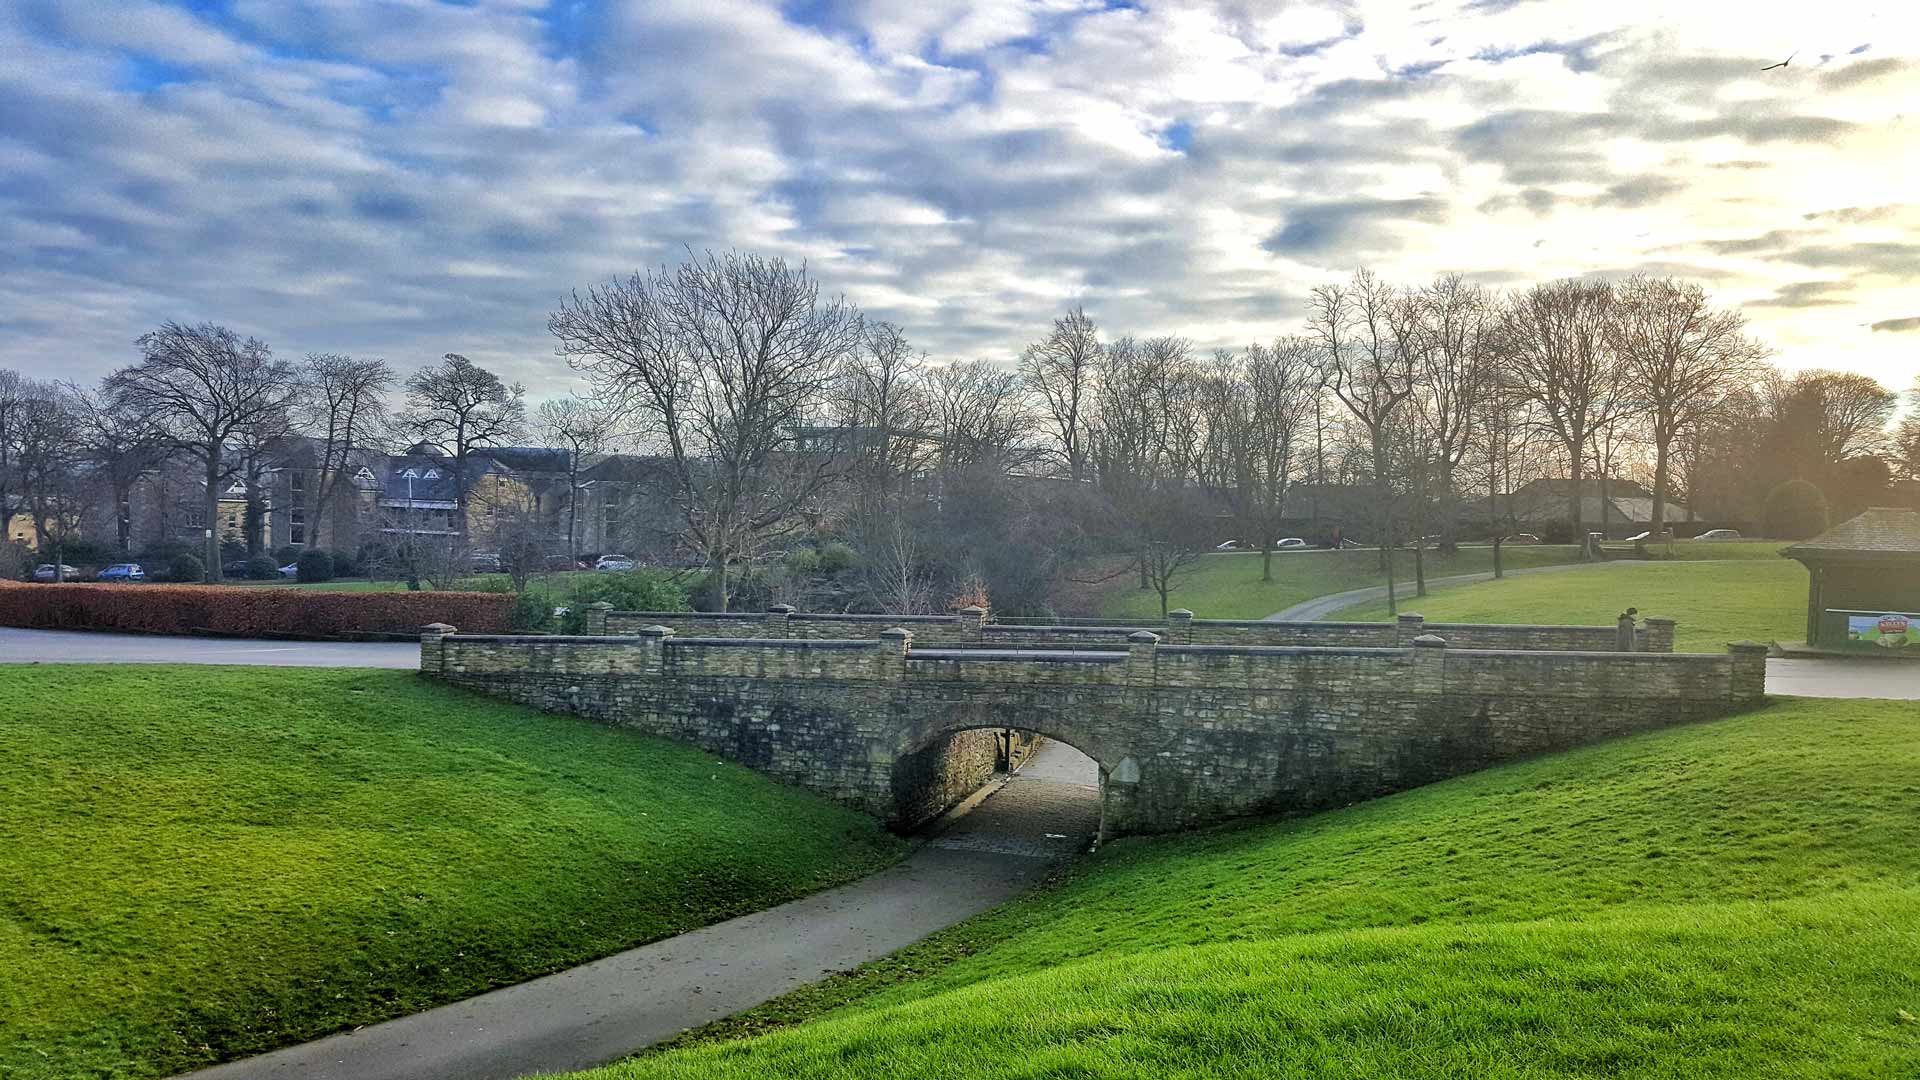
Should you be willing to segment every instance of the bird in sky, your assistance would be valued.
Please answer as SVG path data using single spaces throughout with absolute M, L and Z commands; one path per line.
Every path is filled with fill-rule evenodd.
M 1785 60 L 1771 65 L 1766 66 L 1760 69 L 1762 71 L 1768 71 L 1789 66 L 1793 58 L 1797 55 L 1797 50 Z

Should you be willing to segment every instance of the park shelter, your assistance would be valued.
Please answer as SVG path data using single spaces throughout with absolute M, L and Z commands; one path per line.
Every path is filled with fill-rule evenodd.
M 1806 639 L 1810 645 L 1832 649 L 1909 648 L 1920 654 L 1920 510 L 1874 507 L 1812 539 L 1787 547 L 1782 554 L 1802 563 L 1810 573 Z

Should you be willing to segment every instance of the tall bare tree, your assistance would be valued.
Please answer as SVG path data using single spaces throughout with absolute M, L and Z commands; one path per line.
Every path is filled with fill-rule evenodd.
M 802 453 L 796 434 L 823 408 L 834 377 L 861 340 L 862 319 L 844 299 L 825 300 L 804 267 L 745 253 L 708 254 L 673 267 L 631 276 L 572 295 L 548 319 L 562 356 L 588 374 L 600 399 L 620 414 L 644 418 L 671 458 L 687 535 L 710 567 L 712 599 L 722 611 L 728 606 L 728 562 L 794 527 L 837 467 L 833 454 Z
M 463 542 L 469 533 L 468 512 L 472 482 L 470 463 L 474 449 L 500 445 L 520 436 L 525 427 L 524 386 L 504 383 L 496 374 L 478 366 L 461 354 L 447 353 L 441 363 L 424 367 L 406 380 L 407 409 L 402 424 L 419 441 L 434 446 L 452 465 L 456 496 L 457 532 Z
M 1394 576 L 1395 525 L 1392 456 L 1393 429 L 1404 406 L 1416 390 L 1417 376 L 1413 355 L 1395 333 L 1395 307 L 1402 302 L 1393 289 L 1369 270 L 1360 269 L 1347 284 L 1323 285 L 1312 290 L 1307 326 L 1317 345 L 1316 365 L 1320 384 L 1330 390 L 1364 431 L 1370 446 L 1382 568 L 1390 612 L 1397 611 Z
M 1069 478 L 1077 482 L 1087 476 L 1087 450 L 1085 444 L 1089 415 L 1089 407 L 1096 392 L 1096 381 L 1103 351 L 1095 324 L 1078 305 L 1056 320 L 1048 336 L 1024 349 L 1020 361 L 1020 374 L 1044 408 L 1051 433 Z
M 1651 533 L 1657 538 L 1665 531 L 1666 505 L 1672 496 L 1671 460 L 1676 441 L 1690 433 L 1740 388 L 1756 382 L 1767 350 L 1745 333 L 1744 318 L 1736 311 L 1715 311 L 1701 286 L 1668 278 L 1633 277 L 1617 285 L 1617 301 L 1610 327 L 1616 336 L 1614 347 L 1625 362 L 1634 391 L 1642 398 L 1639 409 L 1646 417 L 1654 453 Z
M 315 546 L 335 546 L 341 539 L 335 535 L 333 515 L 339 494 L 351 486 L 357 455 L 386 439 L 389 420 L 386 398 L 396 376 L 384 359 L 361 359 L 334 353 L 309 353 L 300 365 L 302 392 L 297 413 L 301 427 L 318 442 L 313 508 Z
M 924 358 L 913 350 L 901 328 L 888 322 L 867 322 L 857 347 L 847 360 L 836 388 L 834 410 L 848 443 L 844 448 L 851 460 L 849 475 L 855 490 L 856 513 L 862 517 L 889 514 L 908 477 L 923 468 L 932 449 L 928 441 L 929 407 L 926 390 L 927 372 Z
M 1610 327 L 1616 305 L 1613 287 L 1605 281 L 1570 279 L 1532 287 L 1510 299 L 1495 327 L 1496 347 L 1509 388 L 1523 394 L 1539 405 L 1538 416 L 1557 441 L 1569 464 L 1569 518 L 1576 542 L 1584 544 L 1586 527 L 1583 512 L 1585 465 L 1596 434 L 1639 406 L 1627 387 L 1628 370 L 1616 346 L 1617 336 Z
M 568 556 L 570 562 L 578 559 L 578 508 L 579 478 L 591 457 L 605 452 L 611 438 L 612 424 L 604 412 L 592 400 L 571 397 L 546 400 L 535 410 L 534 430 L 545 445 L 566 450 L 568 454 L 567 475 Z
M 63 566 L 67 548 L 84 534 L 88 517 L 98 502 L 97 473 L 89 459 L 84 413 L 65 388 L 55 384 L 23 382 L 17 430 L 16 465 L 20 484 L 35 533 L 35 545 L 56 567 L 56 580 L 65 580 L 57 569 Z
M 67 395 L 82 425 L 87 455 L 99 484 L 109 496 L 115 521 L 115 545 L 122 554 L 132 554 L 132 494 L 139 480 L 164 463 L 170 451 L 149 416 L 114 408 L 104 390 L 89 390 L 69 385 Z
M 298 388 L 292 367 L 273 358 L 267 344 L 211 323 L 191 327 L 169 321 L 137 339 L 143 360 L 109 375 L 104 389 L 113 409 L 150 417 L 164 441 L 199 462 L 205 486 L 203 497 L 204 547 L 207 580 L 221 579 L 219 512 L 220 495 L 239 465 L 229 449 L 249 426 L 288 408 Z
M 26 380 L 17 372 L 10 369 L 0 369 L 0 547 L 12 541 L 7 534 L 19 489 L 18 474 L 18 448 L 23 407 L 26 400 Z

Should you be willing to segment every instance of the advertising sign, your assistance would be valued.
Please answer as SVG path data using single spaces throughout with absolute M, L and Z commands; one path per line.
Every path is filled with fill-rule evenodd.
M 1847 639 L 1849 643 L 1868 644 L 1886 648 L 1920 647 L 1920 614 L 1904 613 L 1884 613 L 1880 614 L 1848 614 L 1847 619 Z

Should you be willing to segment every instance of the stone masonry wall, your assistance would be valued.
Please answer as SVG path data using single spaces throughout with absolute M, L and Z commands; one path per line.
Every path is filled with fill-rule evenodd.
M 1030 757 L 1041 740 L 1027 731 L 1013 731 L 1010 762 L 1003 752 L 1003 732 L 998 730 L 972 729 L 956 732 L 899 757 L 892 772 L 897 827 L 914 828 L 941 814 L 983 787 L 996 773 L 1018 767 Z
M 666 625 L 680 635 L 775 639 L 844 639 L 873 637 L 894 625 L 910 629 L 921 647 L 1124 649 L 1129 635 L 1148 629 L 1170 644 L 1208 644 L 1256 646 L 1403 647 L 1422 633 L 1438 633 L 1458 648 L 1672 652 L 1673 620 L 1650 618 L 1623 638 L 1619 626 L 1427 623 L 1417 614 L 1401 615 L 1397 623 L 1317 621 L 1199 620 L 1184 610 L 1173 612 L 1165 624 L 1115 625 L 1072 624 L 1056 625 L 1001 624 L 988 621 L 986 611 L 974 607 L 955 615 L 890 616 L 800 613 L 784 606 L 762 613 L 589 612 L 589 633 L 632 634 L 649 625 Z
M 969 741 L 955 743 L 953 760 L 925 754 L 961 731 L 1020 728 L 1066 742 L 1100 762 L 1106 834 L 1167 831 L 1252 813 L 1317 809 L 1400 790 L 1514 758 L 1747 708 L 1761 699 L 1765 660 L 1762 646 L 1738 645 L 1727 655 L 1457 649 L 1429 634 L 1402 649 L 1161 645 L 1151 634 L 1136 634 L 1125 653 L 1084 656 L 1013 652 L 913 654 L 910 634 L 896 629 L 875 640 L 687 639 L 660 630 L 633 637 L 450 636 L 432 627 L 422 638 L 422 673 L 536 707 L 585 715 L 691 743 L 906 826 L 952 794 L 978 766 Z

